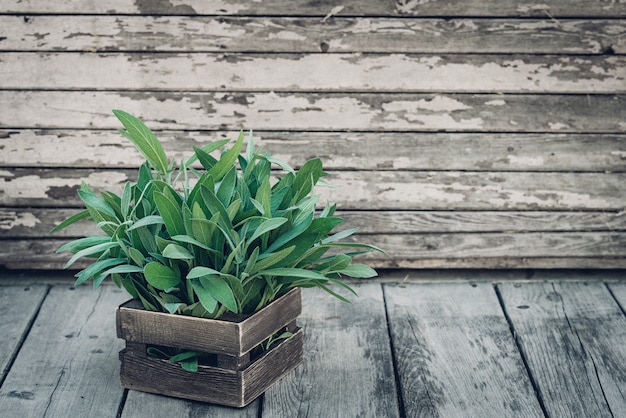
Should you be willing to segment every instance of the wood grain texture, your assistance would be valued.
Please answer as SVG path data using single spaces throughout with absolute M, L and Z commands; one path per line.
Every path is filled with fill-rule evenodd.
M 298 322 L 305 330 L 305 358 L 303 364 L 266 393 L 263 404 L 262 417 L 306 416 L 317 417 L 346 416 L 355 417 L 399 417 L 391 356 L 381 288 L 379 284 L 364 284 L 355 288 L 360 298 L 351 297 L 353 304 L 346 304 L 334 299 L 321 290 L 307 290 L 303 296 L 303 313 Z
M 241 418 L 258 418 L 258 412 L 260 401 L 255 401 L 243 409 L 238 409 L 200 402 L 179 399 L 142 392 L 136 391 L 129 391 L 122 411 L 121 418 L 154 417 L 164 416 L 181 417 Z
M 0 80 L 0 235 L 11 244 L 0 252 L 4 266 L 60 268 L 65 256 L 51 253 L 59 242 L 94 230 L 79 224 L 50 239 L 46 231 L 80 206 L 75 190 L 83 178 L 97 189 L 119 191 L 126 180 L 133 179 L 141 158 L 115 130 L 120 126 L 110 109 L 121 108 L 141 117 L 163 139 L 169 155 L 179 160 L 194 145 L 252 128 L 265 149 L 298 168 L 310 157 L 320 156 L 340 188 L 320 190 L 323 199 L 336 200 L 347 219 L 345 227 L 361 226 L 359 237 L 386 246 L 390 257 L 368 256 L 373 266 L 395 268 L 498 268 L 623 267 L 626 152 L 625 62 L 626 3 L 595 0 L 494 2 L 435 0 L 319 2 L 292 1 L 244 2 L 240 0 L 180 1 L 143 0 L 133 4 L 114 0 L 104 5 L 67 0 L 52 3 L 0 0 L 0 72 L 7 76 Z
M 626 53 L 626 22 L 622 20 L 586 20 L 578 19 L 557 21 L 548 19 L 477 19 L 389 18 L 381 17 L 365 18 L 335 17 L 326 21 L 316 18 L 300 18 L 174 16 L 91 16 L 77 15 L 69 19 L 65 16 L 43 15 L 27 17 L 6 15 L 0 17 L 0 51 L 70 51 L 101 52 L 124 51 L 175 52 L 289 52 L 326 53 L 349 52 L 404 53 L 431 53 L 578 54 L 601 54 L 611 49 L 618 54 Z
M 73 53 L 9 53 L 0 55 L 0 70 L 5 76 L 0 79 L 0 89 L 120 90 L 144 88 L 148 82 L 151 89 L 163 91 L 306 91 L 335 92 L 358 91 L 376 92 L 499 93 L 540 93 L 613 94 L 626 92 L 626 58 L 619 56 L 602 57 L 531 55 L 420 55 L 398 54 L 373 55 L 351 54 L 225 54 L 131 54 L 107 53 L 95 54 Z
M 400 234 L 494 232 L 615 232 L 626 230 L 626 215 L 621 211 L 584 211 L 578 212 L 522 211 L 353 211 L 339 211 L 335 214 L 345 220 L 337 229 L 359 228 L 359 234 Z M 17 208 L 0 209 L 0 238 L 74 238 L 101 233 L 94 224 L 86 222 L 77 223 L 53 235 L 48 234 L 50 230 L 70 216 L 77 213 L 79 209 Z
M 374 176 L 368 171 L 329 172 L 328 180 L 335 188 L 319 187 L 314 190 L 321 196 L 319 206 L 323 206 L 327 200 L 335 202 L 344 210 L 526 210 L 623 210 L 626 193 L 626 173 L 544 173 L 440 172 L 378 171 Z M 96 191 L 109 190 L 120 194 L 126 181 L 135 179 L 135 170 L 47 169 L 0 169 L 0 203 L 7 206 L 84 207 L 76 192 L 83 180 Z
M 626 95 L 511 95 L 457 94 L 289 93 L 254 93 L 250 92 L 186 93 L 136 91 L 120 92 L 74 91 L 25 91 L 5 90 L 0 92 L 0 128 L 42 128 L 117 129 L 120 125 L 110 109 L 124 109 L 141 119 L 152 129 L 265 130 L 332 131 L 356 130 L 361 131 L 411 131 L 486 132 L 621 133 L 626 132 Z
M 303 331 L 300 329 L 289 338 L 276 345 L 242 371 L 229 370 L 210 366 L 199 365 L 197 371 L 191 374 L 178 365 L 165 360 L 147 357 L 145 350 L 137 351 L 126 349 L 120 353 L 121 366 L 120 377 L 122 386 L 130 389 L 235 407 L 242 407 L 248 405 L 271 386 L 301 363 L 303 356 Z
M 504 316 L 500 308 L 496 294 L 490 284 L 449 284 L 414 286 L 385 286 L 385 298 L 391 326 L 391 334 L 406 416 L 444 416 L 448 417 L 477 416 L 543 416 L 542 412 Z
M 619 305 L 622 311 L 626 313 L 626 283 L 609 283 L 607 285 L 611 293 Z
M 626 239 L 623 232 L 540 233 L 475 233 L 471 234 L 457 233 L 429 234 L 381 234 L 356 236 L 360 242 L 372 243 L 384 249 L 388 255 L 372 253 L 363 257 L 362 261 L 376 268 L 507 268 L 626 268 Z M 0 266 L 13 269 L 26 269 L 35 266 L 40 269 L 61 269 L 70 257 L 68 253 L 58 254 L 54 252 L 69 239 L 16 239 L 11 241 L 11 245 L 0 247 Z M 72 268 L 84 268 L 87 263 L 78 261 Z
M 0 384 L 4 379 L 12 362 L 29 332 L 32 323 L 35 319 L 39 308 L 48 290 L 48 286 L 43 285 L 39 286 L 0 286 L 0 334 L 2 337 L 0 340 Z
M 139 302 L 132 300 L 116 309 L 117 336 L 128 342 L 152 344 L 194 350 L 202 352 L 240 356 L 250 351 L 278 331 L 294 321 L 301 311 L 301 291 L 296 287 L 254 314 L 233 320 L 199 318 L 183 315 L 172 315 L 167 313 L 144 310 Z
M 115 308 L 126 296 L 119 290 L 111 286 L 104 286 L 95 291 L 87 287 L 77 288 L 53 287 L 44 302 L 33 326 L 0 390 L 0 402 L 4 414 L 8 416 L 29 416 L 66 417 L 69 410 L 75 416 L 107 416 L 114 417 L 121 401 L 123 392 L 119 385 L 119 363 L 116 355 L 122 345 L 115 335 L 115 324 L 113 315 Z
M 561 171 L 609 172 L 626 170 L 626 134 L 519 134 L 461 133 L 331 132 L 279 132 L 254 132 L 254 144 L 298 169 L 309 158 L 322 157 L 325 169 L 358 170 L 440 170 L 489 171 Z M 20 167 L 136 168 L 145 160 L 131 143 L 114 130 L 75 130 L 9 129 L 0 131 L 0 167 L 12 167 L 18 160 Z M 193 146 L 200 146 L 225 137 L 236 138 L 237 132 L 204 131 L 157 131 L 156 135 L 162 143 L 168 156 L 176 161 L 191 156 Z
M 626 414 L 626 362 L 626 318 L 603 283 L 551 283 L 503 284 L 498 286 L 508 315 L 532 376 L 535 381 L 547 412 L 550 416 L 569 417 L 591 416 L 598 417 L 614 417 Z
M 334 14 L 341 16 L 440 16 L 444 17 L 463 16 L 481 16 L 488 17 L 509 16 L 564 17 L 626 17 L 626 4 L 619 2 L 572 0 L 565 3 L 558 0 L 544 0 L 539 3 L 534 0 L 522 0 L 514 2 L 486 2 L 479 0 L 464 1 L 460 4 L 454 0 L 435 0 L 431 1 L 415 0 L 388 0 L 373 2 L 366 0 L 353 0 L 347 1 L 325 0 L 314 2 L 302 0 L 293 1 L 277 0 L 258 2 L 251 2 L 243 0 L 187 0 L 174 4 L 169 1 L 149 0 L 131 3 L 120 0 L 109 1 L 105 4 L 98 2 L 85 3 L 78 0 L 65 0 L 52 3 L 33 0 L 25 0 L 17 2 L 13 0 L 1 0 L 0 9 L 10 13 L 97 14 L 213 15 L 295 15 L 299 16 L 306 15 L 324 17 L 335 10 Z

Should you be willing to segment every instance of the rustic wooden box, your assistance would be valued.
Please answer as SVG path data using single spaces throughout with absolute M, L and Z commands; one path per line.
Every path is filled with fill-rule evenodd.
M 301 289 L 294 289 L 253 315 L 245 317 L 232 315 L 215 320 L 145 311 L 137 301 L 129 301 L 119 306 L 116 313 L 118 337 L 125 340 L 126 348 L 120 352 L 121 368 L 121 384 L 125 388 L 236 407 L 243 407 L 267 390 L 270 386 L 302 362 L 303 354 L 303 331 L 296 326 L 295 320 L 301 312 Z M 180 365 L 165 360 L 149 357 L 146 352 L 146 344 L 188 349 L 215 354 L 215 365 L 200 365 L 196 373 L 183 370 Z M 267 352 L 256 358 L 251 357 L 251 350 L 270 336 L 283 329 L 291 331 L 295 335 L 278 343 Z

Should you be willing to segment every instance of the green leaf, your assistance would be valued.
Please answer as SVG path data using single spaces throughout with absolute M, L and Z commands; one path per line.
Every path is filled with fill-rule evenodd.
M 230 142 L 230 139 L 226 138 L 224 139 L 212 142 L 200 148 L 194 147 L 194 150 L 198 149 L 202 152 L 208 154 L 217 149 L 220 148 Z M 189 166 L 193 163 L 198 159 L 197 153 L 196 153 L 186 161 L 185 166 Z
M 358 231 L 358 228 L 353 228 L 338 233 L 324 239 L 322 242 L 324 244 L 335 242 L 342 239 L 352 235 L 353 234 Z
M 193 357 L 193 358 L 182 360 L 179 362 L 182 368 L 187 371 L 192 372 L 197 372 L 198 368 L 198 359 L 197 357 Z
M 352 264 L 338 271 L 339 273 L 355 278 L 369 278 L 377 276 L 377 272 L 369 266 L 362 264 Z
M 278 228 L 286 223 L 288 219 L 280 217 L 276 217 L 278 218 L 273 218 L 265 220 L 260 224 L 254 232 L 252 236 L 250 237 L 249 242 L 253 242 L 256 239 L 269 232 Z
M 124 288 L 129 294 L 132 298 L 139 299 L 139 294 L 137 289 L 131 276 L 126 275 L 128 276 L 122 276 L 120 280 L 121 283 Z
M 164 306 L 166 309 L 170 314 L 174 314 L 178 311 L 181 306 L 187 306 L 183 303 L 165 303 Z
M 130 209 L 130 204 L 132 197 L 132 188 L 130 182 L 126 182 L 123 191 L 121 198 L 121 202 L 120 202 L 122 217 L 124 221 L 127 217 Z
M 107 191 L 103 191 L 101 194 L 103 200 L 114 210 L 115 214 L 115 218 L 119 220 L 123 220 L 124 219 L 122 215 L 121 208 L 121 198 L 115 194 L 111 192 Z
M 201 189 L 201 193 L 204 202 L 207 207 L 216 218 L 216 222 L 223 230 L 223 231 L 228 237 L 231 242 L 236 241 L 236 237 L 231 232 L 233 226 L 227 211 L 226 209 L 212 191 L 202 185 Z
M 154 200 L 161 216 L 165 224 L 167 230 L 171 236 L 178 235 L 184 235 L 186 231 L 185 230 L 180 207 L 163 193 L 157 191 L 154 194 Z
M 303 198 L 309 195 L 315 185 L 323 173 L 322 161 L 318 158 L 315 158 L 308 161 L 298 170 L 292 188 L 294 191 L 294 196 L 292 202 L 293 205 Z
M 164 221 L 162 217 L 158 215 L 150 215 L 140 219 L 132 224 L 127 230 L 130 231 L 141 227 L 146 226 L 157 224 L 164 224 Z
M 199 279 L 191 279 L 192 288 L 197 296 L 200 303 L 204 308 L 207 312 L 212 313 L 216 310 L 218 302 L 206 288 L 200 283 Z
M 315 271 L 299 268 L 277 268 L 265 270 L 261 273 L 264 275 L 278 276 L 285 277 L 294 277 L 306 279 L 321 280 L 326 281 L 329 279 L 321 273 Z
M 299 236 L 307 230 L 311 224 L 314 215 L 315 214 L 311 213 L 304 219 L 298 224 L 295 224 L 292 228 L 288 229 L 285 233 L 281 235 L 267 248 L 266 252 L 272 252 L 275 250 L 280 248 L 291 241 Z
M 234 146 L 228 151 L 223 154 L 220 159 L 208 172 L 214 176 L 216 182 L 222 179 L 222 178 L 231 168 L 237 160 L 242 148 L 243 142 L 243 132 L 241 132 Z
M 98 244 L 81 250 L 75 253 L 73 257 L 67 262 L 64 268 L 68 268 L 70 266 L 81 257 L 92 257 L 96 256 L 97 257 L 105 251 L 114 247 L 118 246 L 118 242 L 106 242 L 104 243 Z
M 295 170 L 287 163 L 279 159 L 269 156 L 271 155 L 266 155 L 264 158 L 269 162 L 277 165 L 283 170 L 291 173 L 295 173 Z
M 155 239 L 155 235 L 146 227 L 142 227 L 131 231 L 131 236 L 133 240 L 133 244 L 139 249 L 143 248 L 148 253 L 157 251 L 157 245 Z M 160 238 L 158 235 L 156 238 Z
M 162 253 L 163 256 L 170 259 L 189 260 L 194 259 L 194 255 L 188 250 L 186 248 L 176 244 L 170 244 L 165 247 Z
M 226 174 L 223 178 L 218 187 L 216 194 L 217 197 L 226 208 L 232 199 L 234 194 L 237 177 L 237 172 L 235 167 L 233 166 Z
M 189 272 L 186 277 L 188 279 L 194 279 L 209 275 L 218 275 L 222 274 L 218 271 L 207 267 L 198 266 L 193 268 L 189 271 Z
M 129 256 L 137 265 L 142 266 L 145 264 L 145 258 L 142 252 L 137 249 L 132 247 L 128 247 L 127 252 Z
M 122 258 L 110 258 L 108 259 L 100 260 L 93 263 L 89 266 L 75 275 L 77 279 L 74 284 L 76 286 L 80 285 L 87 280 L 93 277 L 105 269 L 109 267 L 125 263 L 127 261 Z
M 326 238 L 331 231 L 336 227 L 343 222 L 343 218 L 333 217 L 321 217 L 313 220 L 307 232 L 310 233 L 318 233 L 321 237 Z
M 152 286 L 160 290 L 165 290 L 174 287 L 180 283 L 180 279 L 175 271 L 168 267 L 158 262 L 149 262 L 143 269 L 146 280 Z
M 57 253 L 68 251 L 75 253 L 83 249 L 91 247 L 95 245 L 104 243 L 111 242 L 110 238 L 103 236 L 90 236 L 74 240 L 63 245 L 57 249 Z
M 114 274 L 119 274 L 132 273 L 143 272 L 142 268 L 134 265 L 124 264 L 126 265 L 121 265 L 114 267 L 99 274 L 93 281 L 93 288 L 96 289 L 102 282 L 107 276 Z
M 345 269 L 350 265 L 351 261 L 351 257 L 345 254 L 337 254 L 330 262 L 327 268 L 329 272 L 338 272 Z
M 170 361 L 173 362 L 179 362 L 183 360 L 186 360 L 191 358 L 198 357 L 199 353 L 194 351 L 185 351 L 170 357 Z
M 85 209 L 69 217 L 53 228 L 49 233 L 52 234 L 58 232 L 58 231 L 67 227 L 81 220 L 89 217 L 90 215 L 89 211 Z
M 216 164 L 218 160 L 211 156 L 209 153 L 202 149 L 194 146 L 193 148 L 194 150 L 196 159 L 198 159 L 205 170 L 209 170 Z
M 262 270 L 274 266 L 279 263 L 292 253 L 296 247 L 294 246 L 290 246 L 279 251 L 275 253 L 266 254 L 255 263 L 253 267 L 250 267 L 249 274 L 253 275 L 259 272 L 263 274 Z M 248 265 L 245 269 L 248 270 Z M 250 258 L 249 262 L 253 260 Z
M 261 184 L 258 189 L 256 194 L 255 199 L 261 206 L 264 209 L 261 213 L 267 216 L 270 216 L 271 210 L 271 189 L 269 175 Z
M 163 175 L 168 172 L 168 163 L 166 155 L 161 144 L 151 130 L 140 120 L 126 112 L 119 110 L 113 110 L 114 114 L 126 128 L 127 132 L 121 131 L 136 147 L 152 166 Z
M 212 297 L 221 303 L 232 312 L 238 313 L 237 305 L 232 290 L 224 279 L 216 275 L 207 275 L 199 278 L 199 281 L 206 290 L 211 293 Z
M 117 219 L 116 213 L 112 207 L 102 199 L 93 193 L 82 190 L 78 190 L 79 196 L 86 206 L 111 217 L 112 218 Z
M 203 249 L 212 253 L 219 253 L 218 251 L 187 235 L 178 235 L 171 237 L 171 238 L 176 241 L 191 244 Z

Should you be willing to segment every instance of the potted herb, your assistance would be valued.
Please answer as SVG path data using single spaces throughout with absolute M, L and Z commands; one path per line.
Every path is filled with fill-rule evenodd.
M 126 348 L 120 353 L 122 385 L 129 388 L 234 406 L 244 406 L 302 361 L 302 331 L 294 322 L 301 310 L 300 288 L 318 287 L 345 301 L 330 284 L 354 293 L 341 277 L 369 278 L 377 274 L 369 266 L 352 262 L 353 256 L 379 248 L 370 245 L 341 241 L 354 233 L 354 229 L 333 233 L 343 219 L 334 216 L 335 206 L 327 203 L 321 212 L 316 211 L 319 198 L 313 190 L 325 175 L 319 158 L 309 160 L 298 170 L 256 149 L 250 134 L 245 151 L 243 132 L 229 149 L 224 148 L 232 141 L 225 139 L 194 148 L 190 158 L 179 163 L 169 160 L 157 138 L 143 122 L 126 112 L 113 110 L 125 129 L 119 131 L 133 143 L 147 161 L 140 166 L 136 183 L 127 182 L 120 196 L 108 190 L 97 194 L 84 182 L 78 193 L 86 208 L 55 227 L 52 233 L 83 219 L 93 221 L 104 234 L 77 239 L 58 249 L 74 254 L 64 267 L 71 267 L 79 258 L 92 258 L 93 262 L 77 274 L 76 285 L 92 280 L 95 289 L 108 277 L 134 298 L 117 309 L 117 332 L 126 342 Z

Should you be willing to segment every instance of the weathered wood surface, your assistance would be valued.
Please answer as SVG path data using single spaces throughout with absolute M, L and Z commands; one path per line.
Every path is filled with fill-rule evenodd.
M 278 385 L 270 389 L 264 397 L 262 417 L 304 416 L 319 417 L 342 416 L 357 417 L 374 416 L 399 417 L 395 380 L 381 286 L 377 284 L 365 284 L 354 288 L 361 297 L 353 298 L 354 304 L 346 304 L 332 298 L 321 290 L 309 291 L 305 294 L 303 313 L 298 322 L 305 330 L 305 362 Z
M 472 133 L 322 132 L 254 131 L 254 141 L 257 146 L 297 168 L 310 158 L 321 156 L 325 169 L 346 170 L 442 170 L 487 171 L 523 171 L 609 172 L 626 170 L 626 135 L 622 134 Z M 11 167 L 19 160 L 20 167 L 137 168 L 144 160 L 137 150 L 115 130 L 0 129 L 0 167 Z M 238 132 L 190 131 L 158 131 L 157 135 L 169 157 L 176 161 L 189 158 L 192 148 L 225 137 L 234 138 Z
M 406 416 L 523 416 L 527 417 L 543 415 L 521 357 L 518 353 L 507 323 L 501 312 L 495 292 L 490 284 L 471 285 L 466 283 L 431 286 L 385 286 L 385 294 L 388 307 L 391 336 Z
M 591 416 L 598 417 L 612 417 L 624 415 L 626 384 L 626 320 L 624 314 L 603 283 L 553 283 L 504 284 L 498 286 L 508 316 L 522 353 L 525 358 L 546 410 L 550 416 L 569 417 Z
M 366 234 L 404 233 L 403 234 L 419 233 L 496 232 L 521 233 L 526 232 L 585 232 L 622 231 L 626 230 L 626 217 L 623 211 L 583 211 L 577 212 L 553 211 L 423 211 L 339 211 L 335 214 L 345 220 L 340 226 L 346 229 L 359 228 L 359 233 Z M 74 209 L 29 208 L 28 210 L 0 209 L 0 238 L 50 238 L 49 231 L 65 219 L 79 211 Z M 52 235 L 56 238 L 74 238 L 100 233 L 95 225 L 82 221 Z
M 626 286 L 622 283 L 609 283 L 608 286 L 612 294 L 618 303 L 622 311 L 626 313 Z
M 48 286 L 40 286 L 16 287 L 0 287 L 0 334 L 2 337 L 0 340 L 0 387 L 13 360 L 16 354 L 23 341 L 27 336 L 41 304 L 48 290 Z
M 179 365 L 168 361 L 149 357 L 146 353 L 146 346 L 142 344 L 140 350 L 127 348 L 120 353 L 120 379 L 123 387 L 132 390 L 136 390 L 235 407 L 245 407 L 261 395 L 272 385 L 299 365 L 303 358 L 303 331 L 300 329 L 288 339 L 278 344 L 247 367 L 240 371 L 217 367 L 199 365 L 197 371 L 191 375 Z M 187 334 L 191 337 L 199 333 Z
M 0 405 L 4 415 L 19 417 L 60 417 L 75 416 L 100 416 L 107 411 L 114 417 L 122 399 L 123 391 L 119 384 L 119 362 L 116 354 L 123 346 L 115 335 L 115 325 L 113 314 L 116 306 L 128 297 L 116 288 L 105 286 L 94 292 L 88 286 L 75 289 L 61 286 L 51 289 L 0 390 Z
M 321 197 L 319 205 L 323 206 L 326 200 L 337 202 L 342 209 L 373 210 L 400 210 L 408 208 L 416 210 L 612 210 L 622 210 L 626 191 L 626 173 L 568 173 L 450 172 L 377 171 L 374 179 L 371 172 L 363 171 L 329 172 L 328 180 L 334 187 L 321 187 L 315 190 Z M 135 179 L 137 170 L 43 169 L 12 169 L 0 171 L 0 203 L 7 206 L 82 207 L 81 202 L 76 192 L 83 180 L 96 191 L 110 190 L 120 194 L 126 182 Z
M 481 268 L 526 268 L 530 267 L 543 268 L 622 268 L 624 264 L 623 254 L 626 243 L 624 231 L 609 232 L 515 233 L 501 232 L 472 234 L 468 233 L 398 234 L 357 235 L 359 242 L 374 244 L 384 249 L 388 255 L 373 253 L 363 256 L 362 260 L 377 268 Z M 6 268 L 23 269 L 32 266 L 42 269 L 58 269 L 64 266 L 69 257 L 66 253 L 56 254 L 56 250 L 69 239 L 28 240 L 24 239 L 12 240 L 12 245 L 0 247 L 0 261 Z M 84 268 L 89 260 L 74 263 L 73 268 Z M 597 263 L 601 257 L 602 265 Z
M 626 58 L 620 56 L 600 57 L 532 55 L 427 55 L 397 54 L 375 55 L 349 54 L 204 54 L 134 54 L 34 53 L 21 52 L 17 53 L 3 53 L 0 57 L 0 89 L 118 90 L 137 89 L 145 86 L 145 80 L 150 80 L 151 89 L 174 91 L 307 91 L 430 92 L 528 93 L 549 91 L 553 93 L 600 94 L 626 93 Z
M 415 20 L 403 18 L 347 18 L 340 15 L 324 22 L 317 17 L 279 18 L 258 17 L 146 16 L 89 16 L 77 15 L 69 19 L 65 16 L 0 16 L 0 51 L 64 51 L 87 52 L 123 51 L 196 52 L 325 52 L 427 53 L 584 54 L 602 54 L 611 51 L 617 54 L 626 53 L 626 22 L 622 20 L 593 20 L 571 19 L 559 21 L 547 19 L 444 19 L 422 18 Z
M 264 130 L 331 131 L 409 131 L 487 132 L 626 133 L 626 95 L 555 95 L 445 94 L 363 93 L 211 92 L 202 93 L 192 92 L 185 93 L 142 91 L 107 92 L 93 91 L 43 91 L 1 90 L 0 95 L 0 128 L 69 128 L 116 129 L 120 126 L 110 109 L 124 109 L 142 119 L 151 129 Z
M 545 18 L 566 17 L 626 17 L 626 4 L 620 1 L 584 0 L 572 0 L 565 2 L 558 0 L 522 0 L 514 2 L 489 2 L 478 0 L 470 0 L 460 3 L 454 0 L 392 0 L 378 1 L 360 0 L 342 1 L 326 0 L 314 2 L 302 0 L 293 1 L 277 0 L 258 2 L 251 2 L 244 0 L 188 0 L 184 2 L 156 1 L 152 0 L 130 3 L 123 0 L 113 0 L 105 3 L 97 2 L 85 3 L 79 0 L 66 0 L 55 2 L 43 2 L 36 0 L 1 0 L 0 9 L 9 13 L 96 14 L 217 15 L 241 14 L 246 15 L 265 15 L 296 16 L 309 15 L 324 18 L 329 15 L 360 16 L 454 16 L 517 17 L 533 16 Z
M 119 362 L 116 351 L 123 347 L 122 341 L 115 339 L 115 306 L 128 297 L 107 284 L 95 292 L 86 286 L 71 290 L 64 285 L 54 285 L 47 295 L 26 339 L 17 344 L 18 353 L 0 390 L 0 409 L 8 416 L 93 416 L 130 418 L 152 416 L 274 417 L 279 416 L 436 416 L 545 416 L 623 416 L 626 412 L 625 388 L 626 340 L 625 314 L 616 302 L 626 303 L 626 286 L 615 273 L 554 272 L 538 273 L 530 284 L 521 272 L 488 273 L 468 272 L 453 275 L 448 271 L 445 275 L 465 282 L 447 283 L 360 284 L 356 288 L 361 297 L 346 305 L 321 292 L 306 289 L 303 294 L 304 311 L 299 321 L 305 332 L 305 362 L 249 407 L 240 410 L 131 391 L 125 397 L 119 383 Z M 23 293 L 23 286 L 0 286 L 4 295 Z M 24 326 L 14 321 L 18 334 Z M 486 278 L 497 279 L 499 283 L 485 282 Z M 525 281 L 501 283 L 516 278 Z
M 154 312 L 143 309 L 141 304 L 132 302 L 119 308 L 116 312 L 117 336 L 128 342 L 152 344 L 193 350 L 201 352 L 239 356 L 247 353 L 271 336 L 291 323 L 298 317 L 302 310 L 301 293 L 299 289 L 294 289 L 260 311 L 241 321 L 224 321 L 178 315 L 173 316 L 162 312 Z
M 243 409 L 238 409 L 205 403 L 172 398 L 143 392 L 133 391 L 129 391 L 122 411 L 121 418 L 158 417 L 200 417 L 223 418 L 258 418 L 261 401 L 259 400 L 253 402 Z
M 74 191 L 83 179 L 100 190 L 110 187 L 118 191 L 142 159 L 115 130 L 121 126 L 110 111 L 119 107 L 140 117 L 163 138 L 169 155 L 178 159 L 194 145 L 252 128 L 261 146 L 297 167 L 312 156 L 321 156 L 341 188 L 320 192 L 338 202 L 349 227 L 360 226 L 360 237 L 385 247 L 389 257 L 371 256 L 372 265 L 391 268 L 626 267 L 624 239 L 626 151 L 626 64 L 626 3 L 619 1 L 465 1 L 436 0 L 320 2 L 289 1 L 245 2 L 240 0 L 108 2 L 0 0 L 0 154 L 0 237 L 8 242 L 0 251 L 0 266 L 19 268 L 61 268 L 65 255 L 52 254 L 60 242 L 94 230 L 79 225 L 50 238 L 46 231 L 80 206 Z

